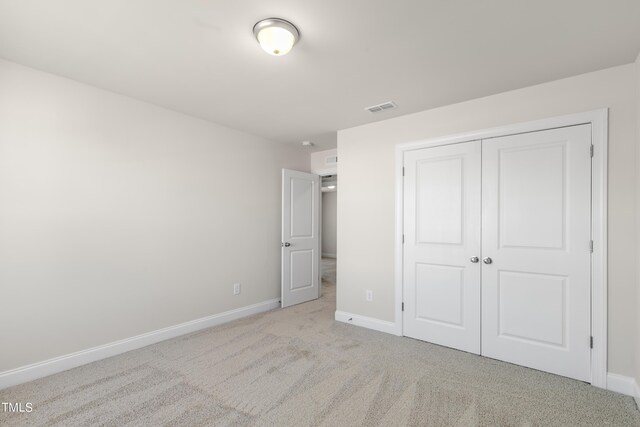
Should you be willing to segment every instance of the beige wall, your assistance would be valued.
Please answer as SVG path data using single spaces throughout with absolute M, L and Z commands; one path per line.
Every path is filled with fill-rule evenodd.
M 337 164 L 327 164 L 327 158 L 333 157 L 337 155 L 337 149 L 331 149 L 323 151 L 311 153 L 310 158 L 310 164 L 311 172 L 322 175 L 329 175 L 337 173 Z
M 636 225 L 635 136 L 637 120 L 634 65 L 630 64 L 457 104 L 339 131 L 338 142 L 340 189 L 338 196 L 338 220 L 340 227 L 338 246 L 340 257 L 337 272 L 339 284 L 337 306 L 338 310 L 388 321 L 394 321 L 394 146 L 400 143 L 602 108 L 610 107 L 609 155 L 609 371 L 625 375 L 633 375 L 636 332 L 635 311 L 638 307 L 636 297 Z M 365 289 L 371 289 L 376 296 L 374 302 L 365 302 Z
M 635 340 L 636 347 L 635 354 L 636 359 L 635 370 L 635 378 L 638 391 L 640 388 L 640 221 L 637 225 L 637 240 L 636 244 L 637 258 L 636 284 L 636 299 L 637 297 L 636 314 L 637 318 Z M 637 155 L 636 173 L 637 191 L 637 208 L 636 215 L 640 217 L 640 53 L 635 61 L 637 109 L 636 145 Z M 640 396 L 635 397 L 640 398 Z
M 337 191 L 325 192 L 322 195 L 322 254 L 325 254 L 335 256 L 337 252 L 336 251 L 337 225 L 336 227 L 337 211 Z
M 0 372 L 187 321 L 279 297 L 280 281 L 280 227 L 281 167 L 309 171 L 308 151 L 286 146 L 8 62 L 0 61 L 0 326 Z M 242 282 L 242 294 L 233 297 L 232 283 Z

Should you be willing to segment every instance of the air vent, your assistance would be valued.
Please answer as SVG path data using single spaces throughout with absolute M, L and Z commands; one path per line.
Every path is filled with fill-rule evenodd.
M 368 111 L 371 113 L 375 113 L 391 109 L 397 108 L 397 105 L 393 102 L 389 101 L 384 103 L 372 106 L 366 108 L 364 109 Z

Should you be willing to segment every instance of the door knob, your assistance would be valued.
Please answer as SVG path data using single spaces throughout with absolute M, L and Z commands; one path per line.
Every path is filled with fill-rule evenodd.
M 483 262 L 486 264 L 490 264 L 492 263 L 492 259 L 489 257 L 485 257 L 484 259 L 483 257 Z
M 288 242 L 286 242 L 281 245 L 285 247 L 289 247 L 292 245 Z
M 479 262 L 479 258 L 475 256 L 474 256 L 470 258 L 470 261 L 473 263 L 477 263 Z

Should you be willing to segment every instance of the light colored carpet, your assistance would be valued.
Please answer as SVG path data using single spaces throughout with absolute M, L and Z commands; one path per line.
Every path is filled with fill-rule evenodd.
M 334 322 L 335 286 L 326 282 L 322 299 L 283 310 L 276 310 L 171 340 L 2 391 L 0 401 L 33 402 L 34 412 L 21 415 L 0 414 L 0 425 L 48 425 L 65 426 L 88 425 L 172 425 L 347 426 L 356 425 L 375 426 L 425 425 L 438 426 L 640 426 L 640 414 L 631 398 L 595 388 L 583 383 L 525 368 L 425 343 Z
M 321 260 L 321 275 L 323 283 L 328 282 L 328 284 L 336 285 L 336 258 L 329 258 L 323 257 Z

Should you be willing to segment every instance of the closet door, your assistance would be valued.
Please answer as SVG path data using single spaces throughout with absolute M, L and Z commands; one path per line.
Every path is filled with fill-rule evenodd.
M 404 232 L 403 299 L 404 303 L 403 322 L 403 335 L 474 353 L 480 353 L 480 275 L 481 265 L 475 257 L 480 257 L 480 221 L 481 215 L 480 182 L 481 148 L 480 141 L 471 142 L 418 150 L 405 153 L 404 162 L 405 171 L 404 184 Z
M 589 124 L 484 140 L 482 144 L 482 289 L 482 355 L 585 381 L 590 381 L 590 230 L 591 134 Z

